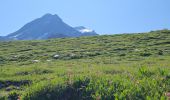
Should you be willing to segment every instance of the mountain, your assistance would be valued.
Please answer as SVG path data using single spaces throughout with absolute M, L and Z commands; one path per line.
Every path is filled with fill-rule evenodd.
M 3 36 L 0 36 L 0 41 L 3 41 L 8 40 L 7 37 Z
M 0 36 L 0 41 L 4 39 L 2 38 L 4 37 Z
M 95 31 L 87 28 L 83 26 L 78 26 L 80 27 L 75 27 L 76 30 L 82 33 L 81 36 L 94 36 L 98 35 Z
M 63 21 L 58 15 L 46 14 L 40 18 L 34 20 L 30 22 L 25 25 L 20 29 L 17 31 L 6 36 L 6 38 L 8 38 L 12 40 L 38 40 L 42 39 L 57 38 L 73 37 L 88 36 L 97 35 L 96 33 L 94 34 L 87 32 L 82 32 L 74 28 L 63 22 Z

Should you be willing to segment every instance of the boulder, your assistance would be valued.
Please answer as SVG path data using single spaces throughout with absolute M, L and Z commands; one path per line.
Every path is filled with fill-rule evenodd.
M 11 87 L 8 87 L 4 90 L 9 91 L 10 91 L 14 88 Z
M 47 62 L 51 62 L 51 60 L 46 60 Z
M 33 63 L 37 63 L 41 61 L 38 60 L 32 60 Z
M 60 56 L 61 55 L 55 54 L 53 57 L 53 58 L 58 59 Z

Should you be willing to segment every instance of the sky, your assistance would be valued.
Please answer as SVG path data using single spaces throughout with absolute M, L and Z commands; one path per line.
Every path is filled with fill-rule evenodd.
M 33 20 L 42 16 L 47 13 L 56 14 L 62 18 L 64 22 L 74 27 L 77 26 L 84 26 L 88 28 L 94 29 L 97 33 L 102 34 L 107 34 L 126 33 L 143 32 L 147 32 L 153 30 L 166 29 L 170 29 L 170 0 L 0 0 L 0 36 L 6 35 L 10 33 L 15 32 L 25 24 Z

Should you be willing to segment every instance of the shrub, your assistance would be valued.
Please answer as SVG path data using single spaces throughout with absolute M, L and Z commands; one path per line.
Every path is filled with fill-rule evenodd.
M 9 93 L 8 99 L 11 100 L 18 100 L 19 96 L 19 94 L 17 92 L 13 91 Z
M 148 52 L 147 52 L 140 53 L 140 57 L 141 56 L 147 57 L 152 55 L 152 54 Z
M 145 67 L 140 67 L 138 71 L 139 75 L 140 76 L 145 77 L 149 77 L 154 74 L 154 73 L 150 71 Z
M 4 64 L 6 59 L 4 57 L 0 56 L 0 64 Z

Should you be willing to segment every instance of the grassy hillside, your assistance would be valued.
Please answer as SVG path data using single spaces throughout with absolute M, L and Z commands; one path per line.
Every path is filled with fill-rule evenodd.
M 147 33 L 129 34 L 113 35 L 89 37 L 56 39 L 36 41 L 22 41 L 4 42 L 0 42 L 0 100 L 9 99 L 16 100 L 18 97 L 22 100 L 82 100 L 91 100 L 95 99 L 100 100 L 120 100 L 124 99 L 131 100 L 166 100 L 170 91 L 170 30 L 161 30 L 159 31 L 154 31 Z

